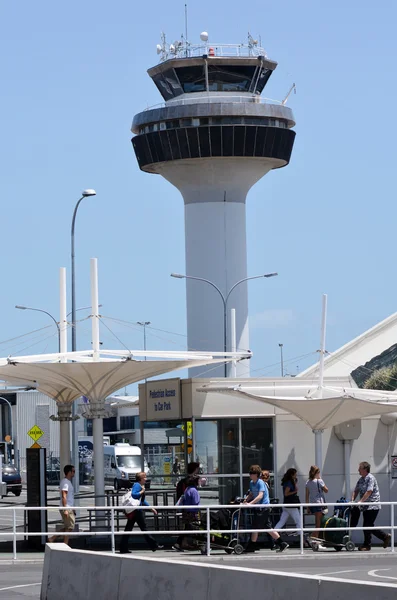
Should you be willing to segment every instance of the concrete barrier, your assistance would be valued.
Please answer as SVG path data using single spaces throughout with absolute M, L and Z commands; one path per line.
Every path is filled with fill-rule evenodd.
M 373 583 L 288 573 L 193 562 L 174 559 L 144 557 L 135 555 L 119 555 L 71 549 L 63 544 L 46 544 L 41 594 L 41 600 L 130 600 L 135 597 L 145 600 L 242 600 L 248 597 L 266 598 L 266 600 L 284 600 L 289 597 L 307 600 L 346 600 L 349 596 L 363 600 L 396 600 L 397 584 Z

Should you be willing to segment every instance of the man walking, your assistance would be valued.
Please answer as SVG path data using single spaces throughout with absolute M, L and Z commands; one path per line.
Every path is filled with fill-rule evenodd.
M 371 503 L 367 506 L 361 506 L 353 507 L 351 512 L 350 527 L 357 527 L 361 512 L 363 515 L 363 527 L 373 527 L 381 507 L 379 503 L 380 499 L 379 487 L 376 478 L 370 473 L 371 465 L 365 461 L 360 463 L 358 469 L 360 476 L 352 495 L 352 503 L 359 496 L 358 505 L 365 503 Z M 390 545 L 391 535 L 387 534 L 380 530 L 364 530 L 364 541 L 363 545 L 359 547 L 359 551 L 371 551 L 372 534 L 382 540 L 385 549 Z
M 65 533 L 73 531 L 75 526 L 75 511 L 73 510 L 74 504 L 74 489 L 71 481 L 75 473 L 75 467 L 72 465 L 66 465 L 64 468 L 64 473 L 65 477 L 61 480 L 59 490 L 60 488 L 60 512 L 63 523 L 63 528 L 60 530 L 65 532 Z M 58 533 L 47 540 L 50 543 L 54 542 L 59 536 Z M 69 534 L 64 536 L 64 543 L 69 544 Z

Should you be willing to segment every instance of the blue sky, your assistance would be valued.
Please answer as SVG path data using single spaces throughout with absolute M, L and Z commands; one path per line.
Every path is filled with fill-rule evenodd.
M 155 349 L 179 349 L 185 346 L 185 284 L 168 276 L 172 271 L 184 272 L 183 202 L 178 191 L 160 177 L 139 172 L 132 148 L 130 128 L 133 115 L 161 99 L 145 70 L 157 62 L 155 47 L 163 30 L 172 42 L 184 31 L 184 2 L 150 3 L 92 0 L 62 4 L 44 0 L 34 3 L 26 1 L 1 4 L 2 97 L 2 142 L 0 146 L 2 217 L 2 278 L 0 342 L 49 325 L 39 336 L 0 344 L 0 355 L 57 350 L 56 337 L 47 316 L 13 309 L 16 303 L 42 308 L 58 316 L 58 268 L 70 265 L 70 226 L 73 209 L 82 188 L 95 187 L 98 197 L 85 200 L 80 207 L 76 229 L 77 305 L 89 305 L 89 257 L 98 256 L 101 310 L 106 316 L 131 322 L 146 320 L 167 333 L 148 330 L 148 347 Z M 295 114 L 297 137 L 290 166 L 268 174 L 250 191 L 247 204 L 248 275 L 278 270 L 279 278 L 249 283 L 249 310 L 251 322 L 252 374 L 278 375 L 279 342 L 283 342 L 288 371 L 293 374 L 314 362 L 315 356 L 297 359 L 318 349 L 322 293 L 329 293 L 328 350 L 333 350 L 397 310 L 394 243 L 396 218 L 394 173 L 396 126 L 394 117 L 397 4 L 393 1 L 371 2 L 266 1 L 206 0 L 189 3 L 189 38 L 194 43 L 205 29 L 213 41 L 227 43 L 244 42 L 248 31 L 260 38 L 269 56 L 280 63 L 266 90 L 266 96 L 282 99 L 294 81 L 298 91 L 288 101 Z M 107 320 L 107 324 L 128 347 L 142 347 L 142 333 L 138 327 Z M 78 347 L 89 347 L 89 322 L 79 324 Z M 106 347 L 121 347 L 104 326 L 100 335 Z

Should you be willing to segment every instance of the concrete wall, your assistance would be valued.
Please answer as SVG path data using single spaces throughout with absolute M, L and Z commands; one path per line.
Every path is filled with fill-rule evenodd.
M 46 548 L 42 583 L 41 600 L 129 600 L 134 597 L 149 600 L 217 600 L 241 600 L 247 597 L 262 598 L 269 600 L 277 600 L 290 597 L 308 600 L 345 600 L 350 597 L 359 598 L 363 600 L 394 600 L 397 592 L 397 585 L 391 584 L 356 582 L 330 578 L 260 570 L 165 559 L 146 558 L 137 556 L 129 557 L 124 556 L 73 550 L 62 544 L 48 544 Z

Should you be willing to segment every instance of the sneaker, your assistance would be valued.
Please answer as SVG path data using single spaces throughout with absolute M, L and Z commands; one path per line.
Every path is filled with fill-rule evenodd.
M 172 547 L 172 549 L 178 552 L 184 552 L 184 549 L 182 548 L 181 547 L 178 543 L 175 543 Z
M 383 548 L 385 549 L 389 547 L 391 542 L 391 534 L 386 534 L 386 536 L 383 543 Z
M 289 544 L 286 542 L 282 542 L 279 547 L 277 551 L 277 552 L 281 553 L 282 552 L 288 548 L 289 548 Z
M 371 551 L 371 547 L 365 546 L 361 546 L 357 549 L 360 551 Z

